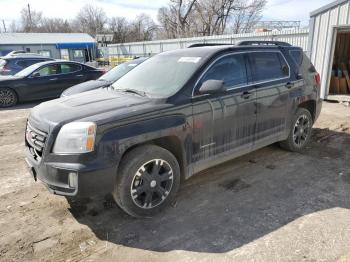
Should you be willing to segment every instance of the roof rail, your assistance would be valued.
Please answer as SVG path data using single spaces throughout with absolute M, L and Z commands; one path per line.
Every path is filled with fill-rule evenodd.
M 284 46 L 290 46 L 292 45 L 286 42 L 276 41 L 241 41 L 236 44 L 237 46 L 241 46 L 256 45 L 267 45 Z
M 200 47 L 211 46 L 222 46 L 227 45 L 231 45 L 233 44 L 218 43 L 196 43 L 198 44 L 193 44 L 187 47 L 188 48 Z

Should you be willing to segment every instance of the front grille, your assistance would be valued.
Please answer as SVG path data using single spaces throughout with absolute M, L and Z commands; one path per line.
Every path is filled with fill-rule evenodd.
M 42 156 L 45 145 L 45 144 L 47 137 L 47 133 L 46 133 L 35 128 L 28 122 L 27 121 L 26 134 L 25 136 L 26 144 L 34 158 L 34 159 L 39 160 Z

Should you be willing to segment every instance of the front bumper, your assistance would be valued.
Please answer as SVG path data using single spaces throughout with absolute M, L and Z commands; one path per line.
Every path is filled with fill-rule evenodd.
M 116 171 L 116 167 L 107 167 L 96 165 L 87 165 L 76 163 L 47 162 L 34 160 L 28 148 L 26 151 L 26 161 L 31 173 L 35 180 L 39 180 L 44 183 L 50 192 L 54 194 L 66 196 L 89 196 L 109 193 L 113 191 L 115 183 Z

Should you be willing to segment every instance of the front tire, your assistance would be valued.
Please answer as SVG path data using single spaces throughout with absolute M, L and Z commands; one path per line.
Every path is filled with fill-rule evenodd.
M 0 88 L 0 108 L 4 108 L 13 106 L 17 104 L 18 100 L 17 95 L 12 89 L 8 88 Z
M 170 203 L 174 198 L 179 188 L 180 182 L 180 170 L 178 162 L 174 155 L 166 149 L 153 145 L 144 145 L 136 148 L 126 154 L 122 161 L 118 170 L 115 189 L 113 193 L 113 196 L 118 205 L 126 212 L 133 217 L 151 217 L 158 213 Z
M 303 108 L 299 108 L 296 113 L 293 120 L 291 129 L 288 138 L 284 141 L 280 142 L 280 146 L 285 149 L 294 152 L 300 152 L 309 144 L 312 133 L 313 120 L 311 114 L 308 110 Z

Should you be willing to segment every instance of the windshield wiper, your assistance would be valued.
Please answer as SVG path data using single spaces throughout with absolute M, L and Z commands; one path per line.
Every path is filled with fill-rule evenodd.
M 129 89 L 116 89 L 114 90 L 119 90 L 119 91 L 132 93 L 136 94 L 140 96 L 144 96 L 143 97 L 147 96 L 146 93 L 146 92 L 134 89 L 127 88 Z

